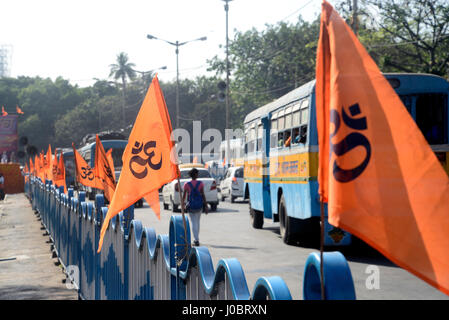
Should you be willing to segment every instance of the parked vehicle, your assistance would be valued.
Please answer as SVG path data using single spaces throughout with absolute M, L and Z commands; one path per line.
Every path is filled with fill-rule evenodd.
M 227 171 L 223 180 L 221 181 L 219 191 L 220 189 L 220 198 L 222 202 L 226 198 L 230 198 L 232 204 L 235 200 L 235 199 L 239 197 L 244 197 L 244 190 L 243 188 L 244 184 L 243 167 L 230 167 Z
M 203 165 L 199 164 L 183 164 L 179 166 L 181 177 L 180 175 L 181 190 L 183 190 L 184 184 L 190 181 L 189 171 L 194 167 L 198 169 L 198 180 L 204 183 L 204 193 L 206 198 L 207 204 L 209 204 L 211 208 L 211 211 L 217 211 L 218 201 L 217 185 L 215 179 L 211 177 L 209 172 Z M 178 180 L 176 179 L 171 182 L 165 185 L 162 190 L 163 205 L 166 210 L 171 207 L 173 212 L 180 212 L 180 199 L 178 187 Z

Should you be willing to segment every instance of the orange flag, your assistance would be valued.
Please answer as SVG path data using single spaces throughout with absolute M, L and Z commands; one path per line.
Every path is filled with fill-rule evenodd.
M 63 158 L 63 154 L 61 153 L 58 161 L 56 154 L 55 153 L 55 158 L 53 162 L 53 180 L 55 185 L 58 186 L 63 186 L 64 188 L 64 192 L 66 193 L 67 191 L 64 162 Z
M 55 179 L 57 174 L 58 166 L 57 150 L 55 147 L 55 152 L 54 156 L 50 156 L 50 163 L 48 173 L 48 179 L 52 180 L 55 184 Z
M 320 39 L 318 45 L 316 73 L 316 105 L 319 142 L 319 191 L 322 199 L 328 202 L 328 219 L 331 224 L 347 230 L 378 250 L 392 261 L 445 293 L 449 295 L 449 179 L 424 137 L 397 95 L 352 31 L 328 2 L 324 1 L 322 7 Z
M 37 155 L 35 155 L 34 164 L 34 170 L 33 172 L 34 176 L 38 178 L 39 176 L 39 169 L 40 165 L 39 163 L 40 157 Z
M 53 180 L 52 179 L 52 156 L 51 145 L 49 145 L 46 156 L 45 155 L 44 166 L 44 171 L 45 179 Z
M 2 108 L 2 116 L 7 116 L 8 114 L 5 110 L 3 105 Z
M 157 77 L 154 77 L 142 105 L 128 140 L 128 144 L 123 154 L 123 166 L 118 184 L 102 226 L 98 251 L 100 252 L 104 236 L 110 220 L 121 211 L 127 208 L 138 200 L 144 197 L 159 218 L 160 212 L 158 194 L 158 189 L 163 185 L 179 177 L 179 170 L 176 162 L 174 144 L 170 139 L 172 129 L 165 102 Z
M 112 148 L 110 149 L 106 152 L 106 157 L 109 163 L 110 169 L 111 167 L 111 171 L 114 175 L 114 179 L 115 177 L 115 168 L 112 154 L 113 150 Z M 116 182 L 117 184 L 117 181 Z
M 74 155 L 76 171 L 76 180 L 83 185 L 88 187 L 97 188 L 96 183 L 94 171 L 86 162 L 76 149 L 72 143 L 72 145 Z
M 44 182 L 45 182 L 46 176 L 46 162 L 45 157 L 43 152 L 42 150 L 40 154 L 39 165 L 39 178 Z
M 31 156 L 29 159 L 29 170 L 30 174 L 34 174 L 33 175 L 35 174 L 34 166 Z
M 18 105 L 16 105 L 16 112 L 19 114 L 24 114 L 24 113 Z
M 111 168 L 107 157 L 100 139 L 97 134 L 96 136 L 95 164 L 94 172 L 97 183 L 97 188 L 104 190 L 104 194 L 110 203 L 112 199 L 113 195 L 116 188 L 116 184 L 115 180 L 114 173 Z

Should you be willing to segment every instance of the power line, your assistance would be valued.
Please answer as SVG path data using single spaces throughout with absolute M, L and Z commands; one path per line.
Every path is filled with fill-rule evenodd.
M 305 4 L 298 9 L 296 10 L 295 11 L 284 18 L 279 21 L 283 21 L 289 18 L 300 11 L 301 10 L 303 9 L 314 1 L 315 0 L 311 0 Z
M 375 45 L 367 46 L 368 49 L 375 48 L 392 47 L 405 45 L 410 44 L 418 43 L 422 42 L 426 40 L 430 40 L 432 39 L 420 39 L 422 40 L 408 41 L 404 41 L 399 43 L 383 44 L 379 45 Z M 432 40 L 435 40 L 449 37 L 449 34 L 447 34 L 440 36 L 436 37 L 433 39 Z

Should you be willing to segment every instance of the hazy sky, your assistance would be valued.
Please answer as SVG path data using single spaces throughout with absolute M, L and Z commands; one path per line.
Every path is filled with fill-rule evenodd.
M 82 86 L 88 86 L 94 82 L 93 78 L 107 79 L 109 75 L 109 65 L 115 63 L 116 55 L 122 51 L 127 53 L 131 62 L 135 63 L 137 70 L 146 71 L 164 66 L 168 69 L 159 71 L 159 79 L 167 81 L 176 79 L 176 62 L 175 47 L 159 40 L 148 40 L 145 35 L 150 34 L 172 42 L 181 42 L 207 36 L 207 41 L 196 41 L 180 47 L 179 58 L 180 78 L 192 78 L 206 72 L 207 64 L 206 60 L 216 55 L 224 56 L 224 50 L 218 47 L 225 44 L 225 19 L 224 2 L 220 0 L 125 0 L 1 0 L 0 5 L 0 44 L 12 45 L 11 76 L 16 77 L 20 75 L 48 77 L 53 79 L 60 76 Z M 229 3 L 229 38 L 233 38 L 234 30 L 245 31 L 254 27 L 261 31 L 266 24 L 274 24 L 282 20 L 286 22 L 295 22 L 300 13 L 307 22 L 313 20 L 319 13 L 322 0 L 234 0 Z

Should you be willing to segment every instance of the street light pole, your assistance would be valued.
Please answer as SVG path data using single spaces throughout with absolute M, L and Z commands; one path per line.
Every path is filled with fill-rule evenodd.
M 228 17 L 229 7 L 228 2 L 233 1 L 231 0 L 223 0 L 221 1 L 225 1 L 225 6 L 224 6 L 226 14 L 226 91 L 225 106 L 226 112 L 225 110 L 226 115 L 225 138 L 227 142 L 226 145 L 226 152 L 225 150 L 226 158 L 226 163 L 230 163 L 229 159 L 230 143 L 230 139 L 231 138 L 226 135 L 226 129 L 229 129 L 230 125 L 230 110 L 229 87 L 229 52 L 228 23 Z
M 164 70 L 168 68 L 166 66 L 162 66 L 162 67 L 154 69 L 147 71 L 140 71 L 133 69 L 133 71 L 142 74 L 143 92 L 145 98 L 146 88 L 147 90 L 145 83 L 145 74 L 151 74 L 155 71 L 160 70 Z
M 203 41 L 208 40 L 206 36 L 199 38 L 183 42 L 180 43 L 179 41 L 173 42 L 162 39 L 149 34 L 147 34 L 147 38 L 151 40 L 151 39 L 155 39 L 163 41 L 167 43 L 176 47 L 176 71 L 177 76 L 175 77 L 177 78 L 176 83 L 176 127 L 179 127 L 179 118 L 180 120 L 179 113 L 179 47 L 188 43 L 195 41 Z

